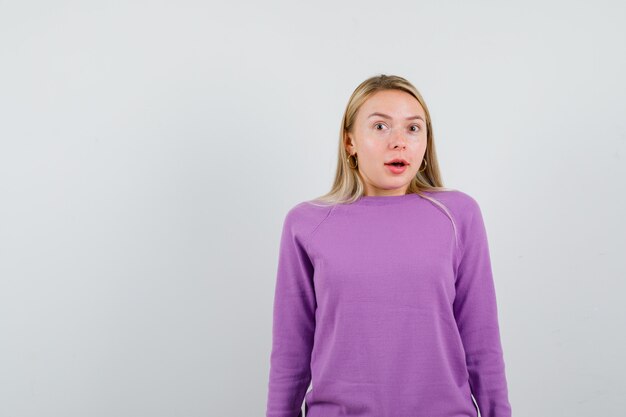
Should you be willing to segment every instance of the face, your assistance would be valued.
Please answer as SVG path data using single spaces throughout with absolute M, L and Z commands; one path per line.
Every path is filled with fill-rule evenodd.
M 358 111 L 352 131 L 347 134 L 346 148 L 349 154 L 356 154 L 358 162 L 358 172 L 365 185 L 365 195 L 404 195 L 409 184 L 420 168 L 427 144 L 426 116 L 422 106 L 411 94 L 398 90 L 383 90 L 375 93 L 368 98 Z M 395 159 L 403 159 L 408 163 L 403 169 L 386 164 Z

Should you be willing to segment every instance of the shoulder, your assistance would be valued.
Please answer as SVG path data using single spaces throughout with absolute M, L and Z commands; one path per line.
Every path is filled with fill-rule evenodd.
M 309 201 L 302 201 L 289 208 L 284 218 L 283 227 L 285 231 L 289 231 L 291 235 L 296 236 L 302 239 L 307 239 L 330 214 L 334 210 L 335 205 L 323 205 Z
M 463 191 L 456 189 L 447 189 L 449 190 L 435 191 L 424 191 L 425 194 L 434 198 L 446 206 L 457 219 L 461 220 L 475 215 L 477 211 L 480 212 L 480 207 L 478 201 L 471 195 Z
M 435 199 L 443 205 L 452 219 L 454 224 L 455 229 L 462 247 L 469 240 L 476 236 L 482 235 L 484 230 L 484 224 L 480 205 L 476 198 L 469 194 L 460 190 L 454 189 L 449 189 L 445 191 L 432 191 L 424 192 L 426 195 Z

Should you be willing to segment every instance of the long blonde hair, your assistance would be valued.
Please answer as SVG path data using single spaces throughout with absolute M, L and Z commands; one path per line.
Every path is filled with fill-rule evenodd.
M 329 192 L 310 201 L 315 204 L 328 205 L 352 203 L 364 195 L 365 187 L 356 169 L 350 167 L 348 163 L 348 154 L 345 147 L 346 135 L 352 131 L 358 110 L 372 94 L 384 90 L 398 90 L 406 92 L 416 98 L 424 110 L 427 129 L 427 142 L 426 151 L 424 156 L 426 167 L 422 172 L 418 172 L 412 179 L 405 193 L 415 193 L 432 201 L 431 197 L 425 196 L 421 191 L 449 191 L 453 190 L 443 186 L 435 149 L 434 136 L 430 114 L 427 105 L 418 90 L 408 81 L 400 76 L 380 74 L 369 78 L 361 83 L 353 92 L 347 104 L 342 120 L 339 135 L 338 159 L 334 182 Z M 437 201 L 433 201 L 437 205 L 442 204 Z

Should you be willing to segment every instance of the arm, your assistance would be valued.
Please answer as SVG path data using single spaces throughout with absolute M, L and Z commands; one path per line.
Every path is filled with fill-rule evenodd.
M 453 307 L 457 324 L 465 350 L 470 386 L 479 408 L 482 417 L 511 417 L 511 408 L 508 399 L 508 392 L 502 348 L 500 338 L 496 297 L 491 265 L 487 236 L 480 208 L 472 198 L 462 241 L 456 281 L 456 296 Z
M 284 221 L 280 245 L 273 311 L 272 352 L 271 351 L 266 417 L 299 417 L 304 397 L 311 380 L 310 366 L 311 352 L 314 339 L 316 302 L 313 285 L 313 268 L 295 224 L 293 212 L 289 212 Z

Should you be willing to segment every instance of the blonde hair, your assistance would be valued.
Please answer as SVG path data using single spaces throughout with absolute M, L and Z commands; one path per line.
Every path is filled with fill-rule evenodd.
M 431 117 L 427 106 L 420 92 L 407 80 L 399 76 L 380 74 L 369 78 L 358 85 L 350 97 L 346 106 L 340 127 L 337 165 L 334 182 L 329 192 L 310 201 L 313 205 L 323 205 L 348 204 L 354 202 L 364 195 L 365 187 L 356 169 L 352 169 L 348 164 L 348 154 L 345 146 L 347 134 L 352 131 L 358 111 L 368 98 L 376 92 L 386 90 L 398 90 L 403 91 L 415 97 L 424 110 L 427 129 L 427 142 L 425 155 L 426 167 L 422 172 L 418 172 L 412 179 L 405 193 L 415 193 L 430 201 L 442 210 L 452 222 L 456 238 L 457 231 L 453 217 L 443 203 L 432 197 L 425 195 L 422 191 L 457 191 L 450 188 L 444 187 L 440 171 L 436 153 Z

